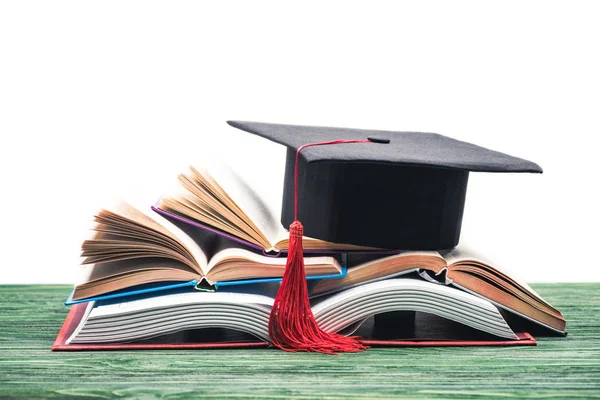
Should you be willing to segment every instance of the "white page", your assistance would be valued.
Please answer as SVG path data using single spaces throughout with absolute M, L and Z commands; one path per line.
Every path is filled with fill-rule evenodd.
M 90 303 L 77 329 L 69 339 L 69 343 L 84 343 L 121 342 L 153 337 L 186 329 L 214 327 L 228 328 L 250 333 L 264 340 L 268 340 L 268 317 L 273 302 L 272 298 L 262 295 L 239 293 L 218 293 L 187 292 L 160 296 L 155 296 L 103 305 Z M 120 327 L 116 331 L 112 329 L 103 332 L 103 327 L 116 327 Z M 179 314 L 179 318 L 171 318 Z
M 375 282 L 359 286 L 331 296 L 314 305 L 312 309 L 316 319 L 323 329 L 339 330 L 370 315 L 394 310 L 396 306 L 417 311 L 430 312 L 492 334 L 513 339 L 518 338 L 506 323 L 496 307 L 488 301 L 456 289 L 419 280 L 399 278 Z M 427 297 L 434 297 L 436 301 L 429 301 Z
M 136 300 L 124 300 L 123 302 L 99 306 L 94 308 L 90 314 L 90 318 L 129 313 L 133 313 L 150 309 L 175 307 L 175 306 L 187 304 L 218 303 L 256 305 L 271 308 L 273 303 L 273 299 L 262 295 L 241 293 L 203 292 L 186 292 L 159 296 L 154 296 Z

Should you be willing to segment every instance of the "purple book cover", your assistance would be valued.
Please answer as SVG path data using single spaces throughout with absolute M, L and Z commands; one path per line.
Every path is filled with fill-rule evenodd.
M 218 229 L 201 223 L 161 209 L 155 205 L 150 208 L 156 212 L 169 219 L 173 219 L 190 225 L 216 234 L 248 247 L 261 251 L 264 255 L 268 256 L 277 257 L 287 253 L 287 250 L 282 250 L 276 253 L 267 252 L 262 247 L 239 238 L 231 234 L 222 231 Z M 343 254 L 347 253 L 358 254 L 374 254 L 387 255 L 399 253 L 400 250 L 377 249 L 379 250 L 346 250 L 342 251 L 328 250 L 304 250 L 305 253 L 320 254 Z

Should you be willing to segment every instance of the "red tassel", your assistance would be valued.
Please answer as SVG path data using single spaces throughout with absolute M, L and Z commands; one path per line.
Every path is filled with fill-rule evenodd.
M 354 337 L 348 337 L 335 333 L 328 333 L 323 331 L 316 322 L 309 303 L 305 272 L 302 242 L 304 230 L 302 225 L 298 220 L 298 163 L 300 151 L 306 147 L 347 143 L 364 143 L 370 140 L 353 139 L 351 140 L 336 140 L 327 142 L 311 143 L 301 146 L 297 149 L 294 176 L 294 221 L 290 227 L 290 236 L 287 261 L 283 279 L 272 308 L 269 321 L 269 334 L 274 345 L 283 350 L 291 352 L 301 351 L 334 354 L 338 352 L 359 352 L 369 348 L 362 344 Z
M 328 333 L 322 330 L 318 325 L 311 310 L 308 295 L 305 272 L 302 243 L 303 227 L 299 221 L 294 221 L 290 227 L 290 237 L 287 261 L 282 283 L 274 302 L 269 321 L 269 333 L 273 344 L 283 350 L 291 352 L 303 351 L 333 354 L 337 352 L 359 352 L 369 348 L 360 343 L 355 337 L 348 337 L 335 333 Z

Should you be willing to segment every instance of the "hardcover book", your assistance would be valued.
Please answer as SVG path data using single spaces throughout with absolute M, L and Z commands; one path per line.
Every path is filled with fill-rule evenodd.
M 152 210 L 165 216 L 218 234 L 249 247 L 272 253 L 286 252 L 289 244 L 289 233 L 279 221 L 279 206 L 268 203 L 234 171 L 228 167 L 214 164 L 210 169 L 190 167 L 188 171 L 179 175 L 176 187 L 165 193 Z M 307 253 L 316 252 L 326 253 L 343 252 L 395 252 L 378 248 L 340 243 L 334 243 L 304 236 L 303 248 Z
M 566 322 L 562 314 L 539 296 L 530 286 L 515 277 L 515 273 L 504 271 L 470 251 L 459 248 L 445 251 L 407 251 L 363 263 L 348 268 L 346 275 L 343 277 L 319 281 L 311 286 L 311 298 L 332 293 L 369 282 L 385 279 L 417 271 L 423 279 L 439 284 L 452 286 L 486 299 L 503 309 L 532 321 L 562 335 L 566 334 Z
M 70 299 L 70 303 L 93 298 L 105 298 L 119 292 L 118 296 L 126 295 L 128 291 L 135 293 L 141 285 L 155 284 L 152 289 L 141 289 L 147 292 L 179 285 L 194 285 L 200 289 L 212 289 L 216 283 L 224 284 L 281 279 L 285 269 L 286 259 L 268 256 L 239 247 L 232 247 L 230 241 L 225 241 L 214 235 L 196 235 L 202 231 L 189 234 L 156 213 L 147 213 L 124 202 L 119 202 L 102 210 L 96 216 L 93 237 L 82 244 L 83 264 L 89 265 L 89 275 L 85 281 L 77 285 Z M 343 276 L 345 269 L 335 257 L 327 256 L 305 257 L 306 272 L 308 277 L 322 279 L 334 276 Z
M 179 292 L 158 296 L 142 296 L 126 302 L 115 301 L 93 302 L 73 306 L 52 350 L 130 349 L 167 348 L 265 347 L 269 345 L 268 323 L 273 297 L 269 294 L 226 292 Z M 377 345 L 530 345 L 536 342 L 527 334 L 517 334 L 512 330 L 496 307 L 489 302 L 471 294 L 449 287 L 417 279 L 398 278 L 370 283 L 315 300 L 312 304 L 312 311 L 323 330 L 351 335 L 361 335 L 366 344 Z M 420 328 L 403 329 L 399 331 L 365 335 L 365 327 L 372 316 L 390 312 L 414 312 L 446 321 L 461 327 L 460 332 L 471 332 L 472 339 L 444 334 L 444 337 L 414 335 Z M 174 335 L 193 331 L 197 336 L 185 339 L 174 340 Z M 422 325 L 431 328 L 430 320 Z M 204 331 L 205 336 L 196 334 Z

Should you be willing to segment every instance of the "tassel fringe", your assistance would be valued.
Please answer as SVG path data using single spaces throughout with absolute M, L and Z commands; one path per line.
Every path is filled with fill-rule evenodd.
M 290 239 L 286 267 L 281 285 L 274 302 L 269 321 L 269 333 L 273 344 L 280 349 L 290 352 L 316 352 L 330 354 L 334 354 L 338 352 L 359 352 L 369 348 L 362 344 L 354 337 L 348 337 L 335 333 L 328 333 L 322 330 L 318 325 L 311 310 L 308 295 L 305 272 L 302 243 L 303 227 L 299 221 L 294 221 L 290 227 Z

